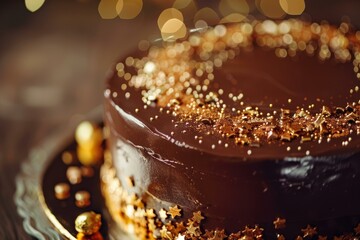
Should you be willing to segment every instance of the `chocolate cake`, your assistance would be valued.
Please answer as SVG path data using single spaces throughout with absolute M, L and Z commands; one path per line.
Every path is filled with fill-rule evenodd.
M 359 94 L 360 34 L 352 31 L 346 22 L 337 27 L 326 24 L 309 23 L 291 19 L 278 22 L 267 20 L 218 26 L 192 33 L 183 41 L 152 46 L 146 51 L 138 50 L 117 64 L 105 90 L 105 125 L 109 129 L 108 146 L 109 153 L 101 173 L 103 194 L 112 217 L 125 229 L 139 239 L 333 239 L 353 239 L 360 235 L 360 109 Z

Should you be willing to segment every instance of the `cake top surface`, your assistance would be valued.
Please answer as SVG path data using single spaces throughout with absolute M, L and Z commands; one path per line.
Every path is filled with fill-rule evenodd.
M 222 156 L 250 158 L 265 158 L 271 156 L 282 158 L 286 156 L 295 157 L 310 155 L 318 155 L 327 152 L 355 149 L 360 147 L 358 134 L 360 133 L 359 72 L 360 57 L 359 48 L 360 34 L 351 32 L 348 25 L 343 23 L 337 29 L 327 24 L 307 23 L 297 20 L 286 20 L 279 22 L 267 20 L 262 22 L 256 21 L 216 27 L 195 32 L 182 42 L 167 43 L 162 46 L 152 46 L 145 51 L 139 51 L 116 64 L 116 73 L 109 81 L 105 94 L 121 114 L 130 118 L 141 128 L 156 135 L 164 140 L 185 148 L 194 149 Z

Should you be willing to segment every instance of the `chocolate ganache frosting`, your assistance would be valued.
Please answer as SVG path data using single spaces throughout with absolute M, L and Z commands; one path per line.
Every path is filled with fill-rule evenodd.
M 146 51 L 138 51 L 117 64 L 105 91 L 105 123 L 109 130 L 108 147 L 112 157 L 104 165 L 102 173 L 104 195 L 111 213 L 129 232 L 133 232 L 141 239 L 257 239 L 312 238 L 354 236 L 360 234 L 360 191 L 359 84 L 360 72 L 359 34 L 352 32 L 346 23 L 337 28 L 327 24 L 307 23 L 297 20 L 287 20 L 276 22 L 265 20 L 216 27 L 191 34 L 186 40 L 151 47 Z

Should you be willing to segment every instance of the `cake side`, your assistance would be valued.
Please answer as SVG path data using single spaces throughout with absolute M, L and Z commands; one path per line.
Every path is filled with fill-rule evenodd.
M 360 169 L 356 160 L 359 154 L 358 121 L 358 92 L 356 72 L 356 41 L 341 31 L 328 26 L 312 25 L 295 20 L 280 22 L 246 23 L 226 28 L 221 27 L 211 31 L 224 36 L 215 36 L 216 40 L 212 47 L 226 44 L 228 57 L 220 61 L 214 56 L 210 65 L 208 56 L 193 53 L 198 40 L 189 38 L 188 43 L 165 47 L 166 55 L 152 53 L 162 51 L 157 49 L 129 58 L 117 66 L 117 70 L 105 93 L 105 122 L 110 130 L 109 147 L 113 157 L 110 168 L 126 196 L 109 204 L 120 203 L 121 215 L 137 216 L 135 212 L 139 210 L 147 236 L 171 238 L 178 236 L 211 238 L 215 234 L 226 234 L 238 239 L 247 234 L 260 238 L 264 236 L 271 239 L 281 233 L 289 237 L 304 236 L 308 230 L 315 235 L 336 236 L 347 233 L 354 233 L 360 209 L 356 205 L 360 198 L 358 179 Z M 325 37 L 337 47 L 328 51 L 336 57 L 325 57 L 319 62 L 315 43 Z M 154 76 L 153 71 L 160 66 L 163 58 L 172 62 L 173 71 Z M 201 67 L 189 70 L 185 63 L 198 64 L 199 59 L 207 64 L 203 71 Z M 191 54 L 180 57 L 181 61 L 172 55 L 188 47 Z M 296 54 L 292 53 L 290 37 L 297 40 Z M 230 32 L 232 41 L 243 39 L 234 46 L 227 46 Z M 166 85 L 167 81 L 174 84 L 185 79 L 180 85 Z M 308 32 L 311 36 L 307 41 L 303 40 Z M 212 38 L 204 33 L 199 38 Z M 205 219 L 193 219 L 200 214 Z M 185 226 L 176 230 L 177 223 Z M 276 35 L 271 29 L 276 26 Z M 293 86 L 300 91 L 294 93 Z M 325 91 L 325 82 L 329 83 Z M 207 78 L 202 78 L 205 71 Z

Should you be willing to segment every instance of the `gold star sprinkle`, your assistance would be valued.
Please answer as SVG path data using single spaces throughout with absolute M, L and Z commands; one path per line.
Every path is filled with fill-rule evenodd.
M 163 225 L 162 229 L 160 231 L 161 236 L 163 239 L 167 239 L 171 240 L 172 238 L 171 234 L 167 229 L 165 225 Z
M 211 239 L 210 237 L 209 240 L 222 240 L 226 238 L 227 236 L 224 231 L 224 229 L 221 230 L 217 229 L 214 231 L 214 235 Z
M 357 236 L 358 235 L 360 234 L 360 222 L 354 229 L 354 230 Z
M 253 230 L 253 235 L 257 238 L 262 238 L 262 234 L 264 230 L 265 229 L 261 228 L 257 225 L 255 225 L 255 228 Z
M 311 227 L 310 225 L 306 225 L 308 226 L 304 229 L 301 229 L 301 230 L 303 233 L 303 237 L 312 237 L 317 234 L 317 230 L 316 227 Z
M 191 218 L 195 221 L 194 222 L 200 223 L 204 218 L 201 214 L 201 212 L 199 211 L 193 213 L 193 218 Z
M 242 232 L 245 236 L 249 237 L 253 237 L 253 229 L 248 227 L 247 225 L 244 230 Z
M 173 232 L 174 232 L 175 229 L 171 221 L 170 221 L 165 224 L 165 225 L 168 231 Z
M 169 207 L 169 209 L 168 214 L 171 215 L 171 216 L 174 220 L 175 217 L 179 217 L 181 216 L 180 211 L 181 213 L 181 208 L 180 210 L 176 204 L 174 207 Z
M 154 209 L 146 209 L 146 214 L 148 218 L 155 218 L 156 216 L 154 212 Z
M 187 228 L 187 233 L 191 236 L 199 236 L 199 228 L 198 226 L 194 226 L 192 222 Z
M 343 240 L 345 238 L 342 236 L 334 236 L 334 240 Z
M 168 216 L 167 217 L 167 212 L 162 208 L 161 210 L 160 208 L 159 215 L 162 220 L 165 220 Z
M 203 234 L 203 238 L 204 237 L 207 239 L 212 238 L 214 235 L 214 231 L 213 230 L 209 231 L 207 228 L 205 231 L 205 234 Z
M 302 240 L 304 239 L 300 236 L 297 236 L 295 240 Z
M 134 205 L 138 208 L 144 209 L 143 208 L 145 207 L 143 202 L 141 198 L 138 198 L 134 203 Z
M 238 233 L 231 233 L 229 237 L 228 236 L 228 240 L 239 240 L 241 237 L 241 232 L 236 232 Z
M 327 240 L 327 236 L 325 236 L 319 235 L 318 240 Z
M 174 229 L 175 234 L 182 232 L 184 232 L 186 229 L 183 222 L 177 222 L 175 223 L 176 225 L 175 231 Z
M 274 222 L 273 220 L 274 228 L 276 229 L 280 229 L 285 228 L 286 224 L 286 219 L 283 219 L 278 217 Z
M 175 239 L 176 240 L 185 240 L 185 236 L 180 234 L 180 232 Z

